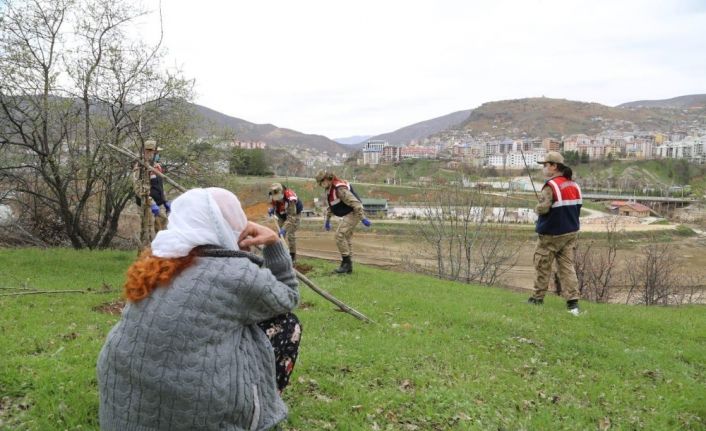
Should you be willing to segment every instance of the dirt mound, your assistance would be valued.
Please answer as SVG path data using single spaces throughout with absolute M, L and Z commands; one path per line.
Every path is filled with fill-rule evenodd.
M 298 304 L 297 309 L 302 310 L 307 310 L 315 307 L 315 305 L 313 302 L 303 301 Z
M 244 213 L 245 211 L 246 217 L 250 220 L 260 220 L 266 217 L 268 210 L 271 206 L 265 202 L 261 202 L 244 208 Z
M 312 270 L 313 268 L 313 266 L 306 264 L 295 263 L 295 269 L 302 274 L 306 274 Z
M 92 308 L 95 311 L 105 313 L 113 315 L 119 315 L 122 311 L 125 306 L 125 300 L 116 300 L 118 301 L 104 303 Z

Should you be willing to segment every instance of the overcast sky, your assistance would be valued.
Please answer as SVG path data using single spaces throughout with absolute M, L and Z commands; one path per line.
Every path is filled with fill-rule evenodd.
M 256 123 L 270 123 L 304 132 L 322 134 L 331 138 L 388 132 L 413 123 L 498 100 L 543 96 L 615 105 L 632 100 L 669 98 L 685 94 L 706 93 L 706 0 L 586 0 L 516 0 L 459 1 L 373 0 L 340 1 L 322 0 L 202 1 L 164 0 L 162 7 L 166 45 L 171 65 L 177 65 L 196 82 L 196 103 Z M 140 27 L 146 37 L 155 38 L 154 24 Z M 145 0 L 145 6 L 157 10 L 157 0 Z

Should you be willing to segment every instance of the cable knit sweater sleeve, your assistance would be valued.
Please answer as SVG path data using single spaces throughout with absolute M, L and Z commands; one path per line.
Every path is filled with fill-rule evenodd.
M 234 273 L 229 267 L 220 272 L 216 281 L 237 298 L 233 305 L 232 311 L 235 318 L 245 324 L 256 323 L 293 310 L 299 302 L 298 283 L 292 265 L 291 258 L 281 242 L 263 248 L 264 266 L 261 268 L 254 264 L 249 262 L 247 268 L 243 268 L 239 265 L 232 269 L 238 270 Z M 241 263 L 244 259 L 238 259 Z

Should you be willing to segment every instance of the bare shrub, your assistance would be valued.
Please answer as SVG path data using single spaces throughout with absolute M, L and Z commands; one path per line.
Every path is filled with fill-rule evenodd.
M 579 242 L 575 254 L 574 264 L 578 280 L 579 291 L 581 298 L 598 302 L 608 302 L 613 298 L 615 287 L 613 283 L 617 275 L 617 267 L 618 247 L 622 238 L 622 232 L 618 228 L 618 217 L 613 217 L 606 225 L 606 246 L 598 247 L 594 241 Z
M 673 296 L 679 291 L 674 279 L 676 275 L 674 258 L 671 248 L 668 244 L 651 243 L 644 248 L 644 252 L 633 264 L 626 267 L 626 279 L 628 286 L 628 291 L 626 303 L 634 303 L 646 305 L 669 305 Z
M 516 264 L 519 247 L 512 243 L 510 237 L 511 230 L 505 223 L 504 209 L 493 209 L 489 207 L 487 197 L 477 190 L 466 190 L 456 187 L 446 189 L 431 189 L 426 191 L 422 214 L 416 221 L 422 241 L 416 251 L 418 256 L 424 255 L 433 259 L 433 264 L 425 269 L 439 277 L 469 283 L 493 284 L 499 281 L 504 274 Z M 407 263 L 420 268 L 419 259 L 408 259 Z
M 671 296 L 671 304 L 678 305 L 703 304 L 706 299 L 706 284 L 703 275 L 682 274 L 676 278 L 682 281 L 682 282 Z

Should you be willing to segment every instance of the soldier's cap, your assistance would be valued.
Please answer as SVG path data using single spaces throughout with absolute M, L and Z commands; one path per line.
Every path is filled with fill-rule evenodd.
M 563 156 L 559 153 L 554 151 L 550 151 L 545 155 L 544 160 L 536 162 L 540 164 L 549 163 L 560 164 L 564 165 L 564 160 Z
M 151 140 L 146 140 L 144 143 L 144 149 L 147 150 L 160 151 L 163 149 L 162 148 L 157 146 L 157 144 L 156 140 L 150 139 Z
M 325 170 L 321 170 L 316 174 L 315 179 L 318 185 L 319 184 L 320 185 L 324 179 L 325 179 L 331 176 L 332 174 L 329 172 Z
M 283 189 L 283 188 L 282 184 L 278 183 L 272 183 L 269 189 L 269 195 L 281 193 Z

